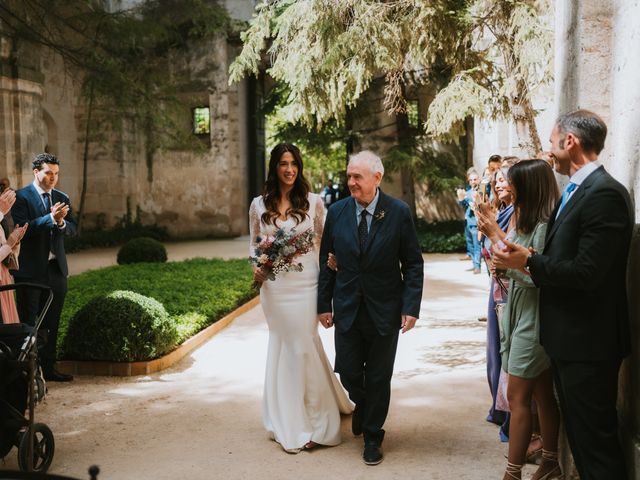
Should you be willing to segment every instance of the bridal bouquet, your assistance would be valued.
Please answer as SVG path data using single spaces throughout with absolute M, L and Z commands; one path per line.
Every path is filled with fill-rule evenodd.
M 274 236 L 260 237 L 256 237 L 256 246 L 254 252 L 254 256 L 249 257 L 252 264 L 266 271 L 268 280 L 275 280 L 277 274 L 282 272 L 297 271 L 302 271 L 303 267 L 301 263 L 295 263 L 295 258 L 311 251 L 313 247 L 313 242 L 315 234 L 311 228 L 299 233 L 293 229 L 286 233 L 283 229 L 278 229 Z M 254 281 L 253 287 L 257 289 L 261 288 L 261 283 Z

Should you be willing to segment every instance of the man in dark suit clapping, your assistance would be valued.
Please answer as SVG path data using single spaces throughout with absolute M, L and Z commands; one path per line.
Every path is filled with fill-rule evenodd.
M 56 344 L 60 317 L 67 289 L 68 268 L 64 247 L 64 235 L 76 235 L 77 225 L 72 215 L 69 197 L 64 193 L 54 188 L 58 181 L 59 169 L 59 162 L 55 156 L 47 153 L 37 154 L 32 163 L 34 178 L 33 183 L 17 191 L 12 213 L 14 223 L 22 225 L 28 222 L 29 226 L 22 241 L 19 259 L 19 270 L 14 273 L 15 282 L 30 282 L 44 284 L 52 289 L 54 297 L 46 315 L 42 326 L 47 332 L 47 344 L 39 353 L 45 379 L 52 381 L 70 381 L 74 377 L 57 372 L 54 367 L 56 359 Z M 47 295 L 38 290 L 18 290 L 17 305 L 21 321 L 33 324 L 37 315 L 43 307 Z
M 369 465 L 379 464 L 383 458 L 381 446 L 384 435 L 383 425 L 388 412 L 390 397 L 390 386 L 400 328 L 403 333 L 413 328 L 419 315 L 423 284 L 423 260 L 409 207 L 404 203 L 385 194 L 378 188 L 384 172 L 381 160 L 373 152 L 365 151 L 350 157 L 347 173 L 351 197 L 338 201 L 328 210 L 320 251 L 320 272 L 318 298 L 319 321 L 327 328 L 335 324 L 336 370 L 351 399 L 356 405 L 352 420 L 352 430 L 355 435 L 364 434 L 363 461 Z M 328 253 L 334 253 L 338 266 L 337 272 L 327 267 Z
M 622 359 L 630 352 L 630 332 L 626 288 L 626 271 L 634 218 L 634 213 L 628 191 L 607 173 L 597 160 L 606 140 L 607 128 L 600 116 L 585 110 L 579 110 L 562 116 L 557 120 L 551 135 L 551 155 L 556 172 L 569 176 L 570 180 L 549 222 L 543 255 L 505 241 L 510 252 L 495 252 L 494 261 L 496 268 L 513 268 L 527 270 L 540 290 L 540 341 L 550 357 L 570 447 L 581 479 L 586 480 L 628 479 L 618 436 L 616 402 L 618 387 L 618 372 Z

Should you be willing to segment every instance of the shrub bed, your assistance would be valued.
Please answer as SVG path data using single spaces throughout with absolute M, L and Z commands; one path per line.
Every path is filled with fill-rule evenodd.
M 117 263 L 121 265 L 125 264 L 142 263 L 146 262 L 153 263 L 162 263 L 167 261 L 167 254 L 166 249 L 163 244 L 153 238 L 145 237 L 138 237 L 130 240 L 121 247 L 117 255 Z
M 59 349 L 62 358 L 67 358 L 67 350 L 72 351 L 67 343 L 67 332 L 70 321 L 83 307 L 96 297 L 106 296 L 116 290 L 127 290 L 156 300 L 163 305 L 175 326 L 177 334 L 172 349 L 196 333 L 218 320 L 241 304 L 255 296 L 255 291 L 251 289 L 252 271 L 247 260 L 192 259 L 183 262 L 147 263 L 115 266 L 86 272 L 69 278 L 69 288 L 61 318 L 59 338 Z
M 149 237 L 159 241 L 167 240 L 169 236 L 165 228 L 157 226 L 145 226 L 134 224 L 126 227 L 120 227 L 110 230 L 83 231 L 83 233 L 75 237 L 64 237 L 65 245 L 65 252 L 71 253 L 86 249 L 98 247 L 107 247 L 120 245 L 133 238 L 142 237 Z
M 464 234 L 464 220 L 456 220 L 428 223 L 419 218 L 416 224 L 418 235 L 418 239 L 423 253 L 445 253 L 462 252 L 466 251 L 466 242 Z

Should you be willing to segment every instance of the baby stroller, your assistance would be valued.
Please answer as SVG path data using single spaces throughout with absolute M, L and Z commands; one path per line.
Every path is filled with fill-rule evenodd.
M 0 292 L 25 288 L 39 289 L 49 294 L 42 311 L 36 317 L 35 328 L 23 323 L 9 324 L 0 324 L 0 459 L 4 458 L 15 445 L 18 449 L 18 464 L 21 471 L 46 473 L 52 462 L 55 448 L 54 435 L 46 424 L 34 422 L 35 404 L 43 398 L 45 393 L 45 385 L 37 359 L 38 330 L 53 299 L 53 295 L 50 288 L 42 285 L 26 283 L 0 286 Z M 24 415 L 28 409 L 28 417 Z

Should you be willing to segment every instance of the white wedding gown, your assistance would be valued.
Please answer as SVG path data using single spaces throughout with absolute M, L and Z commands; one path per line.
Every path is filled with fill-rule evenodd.
M 309 194 L 310 209 L 308 217 L 297 226 L 293 217 L 278 223 L 278 227 L 289 231 L 293 228 L 300 233 L 310 228 L 314 229 L 316 236 L 315 248 L 309 253 L 298 257 L 303 266 L 302 272 L 287 272 L 279 274 L 274 281 L 267 281 L 261 286 L 260 298 L 269 329 L 269 338 L 263 400 L 263 419 L 266 430 L 287 452 L 297 452 L 309 441 L 330 446 L 339 444 L 341 440 L 340 427 L 340 413 L 351 413 L 352 405 L 335 375 L 322 345 L 318 332 L 317 310 L 318 262 L 318 249 L 324 222 L 324 206 L 320 195 Z M 254 256 L 255 240 L 257 236 L 275 235 L 276 227 L 264 224 L 260 219 L 265 210 L 262 197 L 255 197 L 250 208 L 251 255 Z

